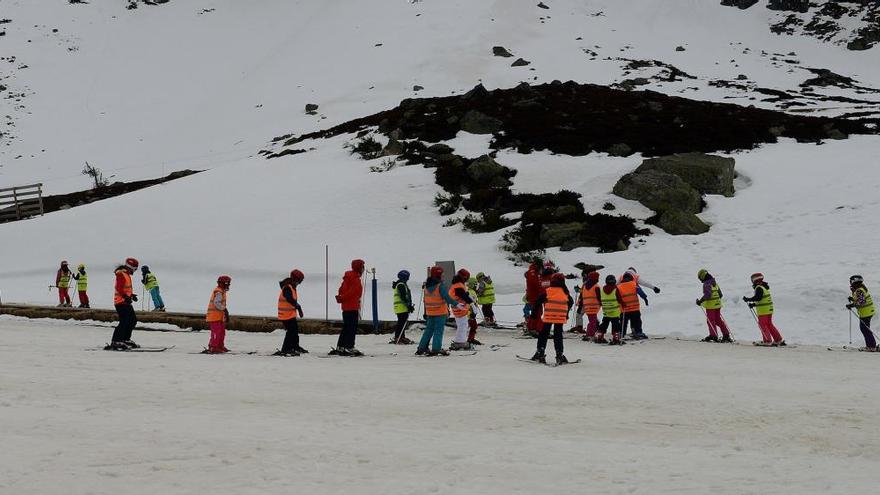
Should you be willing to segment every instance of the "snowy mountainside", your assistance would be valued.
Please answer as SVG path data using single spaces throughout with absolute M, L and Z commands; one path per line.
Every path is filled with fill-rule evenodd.
M 394 107 L 406 97 L 462 94 L 479 82 L 490 88 L 563 80 L 648 89 L 676 96 L 831 116 L 860 112 L 876 117 L 880 76 L 875 49 L 857 52 L 807 37 L 780 37 L 768 31 L 764 12 L 688 0 L 635 2 L 546 0 L 547 10 L 530 2 L 470 1 L 264 1 L 259 8 L 239 2 L 195 0 L 134 9 L 95 2 L 77 5 L 1 0 L 7 35 L 0 39 L 1 62 L 15 69 L 4 73 L 0 104 L 12 123 L 0 149 L 0 182 L 5 185 L 43 181 L 51 193 L 88 187 L 79 171 L 86 160 L 123 180 L 158 176 L 179 168 L 211 170 L 159 186 L 36 219 L 0 226 L 0 288 L 6 301 L 49 303 L 47 289 L 60 258 L 91 266 L 94 304 L 109 306 L 113 263 L 132 255 L 155 268 L 170 309 L 202 310 L 216 275 L 228 272 L 234 279 L 229 305 L 234 313 L 270 314 L 274 309 L 278 278 L 295 265 L 307 274 L 301 294 L 307 316 L 324 316 L 324 244 L 331 246 L 330 296 L 350 258 L 360 257 L 377 268 L 381 282 L 380 315 L 390 317 L 390 278 L 402 267 L 417 273 L 436 260 L 448 259 L 496 278 L 503 320 L 518 320 L 523 269 L 510 265 L 498 248 L 498 233 L 474 235 L 443 226 L 432 200 L 439 191 L 430 170 L 413 166 L 378 174 L 344 148 L 354 135 L 300 143 L 311 152 L 268 161 L 256 154 L 271 138 L 291 131 L 305 134 Z M 748 289 L 748 272 L 765 270 L 781 309 L 778 326 L 794 341 L 840 341 L 826 331 L 846 320 L 839 307 L 846 278 L 872 256 L 871 243 L 852 242 L 874 231 L 879 206 L 870 199 L 876 187 L 877 137 L 859 137 L 818 145 L 788 141 L 734 154 L 740 176 L 736 198 L 708 198 L 704 219 L 713 225 L 708 235 L 675 237 L 656 231 L 628 251 L 599 255 L 588 249 L 547 253 L 565 269 L 584 259 L 607 265 L 613 274 L 633 265 L 664 290 L 645 312 L 648 332 L 704 332 L 695 299 L 697 262 L 715 272 L 730 298 L 729 322 L 745 333 L 752 316 L 733 300 Z M 606 201 L 643 223 L 651 214 L 645 207 L 610 195 L 613 183 L 640 163 L 640 155 L 620 158 L 594 153 L 581 158 L 540 152 L 524 155 L 504 149 L 498 159 L 517 171 L 513 186 L 518 191 L 570 189 L 581 193 L 586 210 L 597 212 Z M 448 143 L 475 156 L 490 151 L 482 137 L 462 133 Z M 855 82 L 849 85 L 801 86 L 817 75 L 808 69 L 825 69 Z M 766 89 L 789 93 L 791 98 L 767 98 Z M 503 47 L 515 57 L 494 56 L 493 46 Z M 315 116 L 302 111 L 308 102 L 320 105 Z M 530 64 L 511 67 L 518 57 Z

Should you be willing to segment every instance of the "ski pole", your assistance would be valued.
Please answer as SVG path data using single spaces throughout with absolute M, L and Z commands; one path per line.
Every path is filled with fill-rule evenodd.
M 719 312 L 719 317 L 724 324 L 724 325 L 728 330 L 731 340 L 736 340 L 734 336 L 734 334 L 732 330 L 726 321 L 720 313 Z
M 852 319 L 853 313 L 851 308 L 848 309 L 849 315 L 849 344 L 852 345 Z

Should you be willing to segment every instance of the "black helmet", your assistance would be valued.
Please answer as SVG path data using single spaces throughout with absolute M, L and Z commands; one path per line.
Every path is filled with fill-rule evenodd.
M 849 280 L 851 285 L 859 284 L 864 282 L 863 277 L 860 275 L 852 275 Z
M 606 284 L 616 284 L 616 277 L 613 275 L 607 275 L 605 279 Z

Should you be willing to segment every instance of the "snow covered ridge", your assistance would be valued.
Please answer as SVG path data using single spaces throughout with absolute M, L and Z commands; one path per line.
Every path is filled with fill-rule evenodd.
M 307 152 L 302 143 L 346 134 L 356 138 L 349 145 L 354 155 L 381 162 L 370 170 L 383 173 L 401 165 L 423 165 L 434 170 L 435 180 L 446 192 L 434 201 L 443 216 L 463 211 L 465 216 L 451 219 L 444 226 L 461 223 L 466 230 L 477 233 L 497 232 L 514 226 L 503 235 L 503 248 L 513 254 L 517 262 L 550 247 L 559 247 L 565 251 L 581 247 L 598 247 L 600 252 L 627 250 L 634 236 L 648 234 L 628 216 L 585 210 L 579 193 L 565 190 L 547 191 L 540 194 L 514 193 L 511 189 L 516 171 L 498 162 L 497 152 L 510 149 L 525 155 L 542 151 L 581 157 L 595 152 L 621 157 L 634 155 L 657 156 L 694 152 L 711 153 L 750 150 L 763 143 L 775 143 L 781 136 L 804 142 L 820 142 L 826 139 L 845 139 L 851 134 L 876 134 L 876 119 L 815 118 L 721 103 L 703 102 L 646 91 L 631 91 L 592 85 L 558 81 L 534 87 L 524 82 L 514 88 L 489 91 L 481 85 L 460 96 L 406 99 L 398 107 L 320 131 L 297 136 L 288 134 L 274 139 L 275 146 L 260 153 L 270 159 Z M 723 169 L 727 184 L 720 189 L 692 190 L 677 177 L 657 171 L 644 187 L 628 187 L 629 194 L 614 190 L 619 195 L 652 206 L 660 217 L 654 222 L 673 234 L 700 234 L 710 229 L 693 214 L 701 212 L 701 193 L 733 195 L 734 166 L 714 163 L 711 156 L 681 155 L 676 161 L 702 162 L 695 167 Z M 444 143 L 462 133 L 490 136 L 491 154 L 478 157 L 465 156 Z M 691 196 L 684 212 L 672 212 L 676 207 L 642 197 L 661 185 L 666 188 L 688 188 L 680 194 Z
M 743 10 L 764 5 L 770 10 L 779 12 L 772 17 L 770 30 L 775 33 L 785 35 L 804 35 L 839 44 L 845 44 L 849 50 L 869 50 L 880 41 L 880 4 L 875 0 L 835 0 L 820 2 L 805 0 L 722 0 L 721 5 L 737 7 Z

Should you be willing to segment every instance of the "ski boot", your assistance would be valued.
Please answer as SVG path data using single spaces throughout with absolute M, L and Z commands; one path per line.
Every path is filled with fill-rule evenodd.
M 607 343 L 610 345 L 623 345 L 623 342 L 624 343 L 619 334 L 613 334 L 612 338 L 613 339 Z
M 338 348 L 333 348 L 329 351 L 328 355 L 332 356 L 336 355 L 340 356 L 344 356 L 348 354 L 343 352 L 348 350 L 345 350 L 347 349 L 340 347 L 336 347 Z
M 783 339 L 782 341 L 774 342 L 772 345 L 776 347 L 784 347 L 788 345 L 786 343 Z
M 449 351 L 448 351 L 444 349 L 439 349 L 441 350 L 428 352 L 428 356 L 433 356 L 431 357 L 440 356 L 448 356 L 450 355 Z
M 531 360 L 537 362 L 544 364 L 546 364 L 546 357 L 544 351 L 540 349 L 536 351 L 536 353 L 532 356 Z
M 127 340 L 122 343 L 125 345 L 129 348 L 133 349 L 140 348 L 140 346 L 133 341 L 131 340 Z
M 718 337 L 714 335 L 710 335 L 701 340 L 701 342 L 711 342 L 718 343 L 719 341 Z
M 575 326 L 570 329 L 569 328 L 569 333 L 584 334 L 585 332 L 583 328 L 583 326 Z
M 114 341 L 104 347 L 104 350 L 121 351 L 126 351 L 130 348 L 120 341 Z
M 418 356 L 429 355 L 429 353 L 428 349 L 418 348 L 414 355 Z
M 301 354 L 300 353 L 294 350 L 289 351 L 279 350 L 274 353 L 273 352 L 273 356 L 278 356 L 293 357 L 298 356 Z
M 475 346 L 479 345 L 483 345 L 480 341 L 474 338 L 474 339 L 467 340 L 469 341 L 467 342 Z
M 605 338 L 604 334 L 596 334 L 594 337 L 593 342 L 599 344 L 607 344 L 608 342 Z
M 296 346 L 294 349 L 297 353 L 302 354 L 308 354 L 309 352 L 309 351 L 299 346 Z
M 859 351 L 866 352 L 880 352 L 880 347 L 879 349 L 876 345 L 875 347 L 861 347 L 860 346 Z
M 352 357 L 359 357 L 364 355 L 363 352 L 362 352 L 357 349 L 353 347 L 351 348 L 346 349 L 347 353 L 346 355 Z
M 453 341 L 450 345 L 449 349 L 450 351 L 469 350 L 473 350 L 473 345 L 468 342 L 461 343 Z
M 562 353 L 557 353 L 556 358 L 556 364 L 559 365 L 568 364 L 569 361 L 567 359 Z
M 630 336 L 631 340 L 645 340 L 650 338 L 643 332 L 641 333 L 635 333 Z
M 722 343 L 732 343 L 734 342 L 730 335 L 728 334 L 729 335 L 724 335 L 719 342 Z
M 81 307 L 86 309 L 90 309 L 90 304 L 85 304 L 81 305 Z

